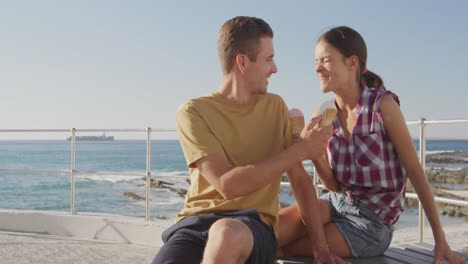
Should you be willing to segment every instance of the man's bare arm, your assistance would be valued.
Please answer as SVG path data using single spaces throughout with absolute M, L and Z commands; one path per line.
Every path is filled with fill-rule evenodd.
M 216 153 L 210 154 L 196 161 L 194 164 L 209 183 L 226 199 L 233 199 L 250 193 L 269 184 L 279 177 L 285 172 L 296 164 L 306 159 L 312 159 L 322 155 L 326 147 L 326 143 L 330 133 L 329 129 L 313 128 L 320 120 L 316 119 L 303 130 L 303 138 L 285 150 L 265 160 L 252 164 L 231 168 L 224 153 Z

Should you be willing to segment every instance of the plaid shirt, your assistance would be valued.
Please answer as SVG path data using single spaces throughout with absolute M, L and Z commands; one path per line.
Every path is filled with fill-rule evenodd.
M 408 177 L 394 146 L 384 128 L 380 107 L 383 96 L 389 92 L 385 90 L 364 87 L 357 106 L 356 123 L 349 138 L 346 137 L 337 117 L 333 123 L 334 130 L 333 135 L 328 144 L 328 156 L 333 173 L 340 183 L 341 191 L 346 193 L 348 203 L 361 202 L 373 211 L 388 224 L 392 224 L 396 222 L 403 207 L 406 189 L 405 184 Z

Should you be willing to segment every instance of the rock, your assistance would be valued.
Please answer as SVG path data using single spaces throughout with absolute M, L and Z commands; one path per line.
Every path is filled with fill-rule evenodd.
M 443 183 L 466 184 L 464 180 L 468 179 L 465 175 L 468 175 L 468 169 L 464 169 L 457 171 L 448 170 L 444 169 L 432 169 L 427 169 L 426 174 L 428 178 L 431 183 Z M 465 217 L 465 219 L 468 219 L 468 207 L 457 206 L 441 202 L 435 202 L 440 211 L 441 215 L 445 215 L 461 217 Z M 431 186 L 434 196 L 444 197 L 447 198 L 461 200 L 467 200 L 467 198 L 450 193 L 444 188 L 437 186 Z M 415 199 L 406 199 L 405 206 L 408 207 L 417 207 L 419 202 Z M 409 180 L 406 185 L 407 189 L 407 192 L 415 193 L 414 189 Z
M 187 190 L 182 188 L 168 188 L 172 191 L 175 192 L 181 196 L 185 196 L 187 192 Z
M 161 186 L 174 185 L 174 183 L 166 182 L 167 181 L 155 180 L 151 180 L 151 187 L 156 188 L 160 188 Z
M 465 254 L 468 254 L 468 247 L 464 247 L 466 248 L 461 249 L 461 252 Z
M 124 196 L 126 196 L 133 199 L 133 200 L 137 201 L 146 200 L 146 198 L 138 195 L 134 193 L 130 192 L 124 192 Z
M 468 151 L 455 151 L 450 153 L 453 155 L 455 155 L 461 157 L 468 157 Z
M 468 184 L 468 177 L 466 177 L 468 174 L 468 169 L 463 169 L 454 171 L 452 170 L 447 170 L 443 168 L 441 169 L 435 169 L 434 168 L 426 170 L 426 175 L 429 181 L 433 183 L 443 183 L 464 184 Z
M 157 180 L 152 180 L 151 185 L 152 188 L 163 189 L 168 189 L 178 194 L 182 197 L 186 196 L 187 190 L 183 188 L 173 187 L 171 186 L 175 184 L 173 183 Z
M 450 158 L 443 157 L 439 158 L 431 158 L 428 160 L 426 161 L 433 163 L 446 163 L 444 164 L 451 163 L 468 163 L 468 161 L 462 160 L 464 159 L 460 159 Z
M 159 180 L 157 181 L 161 184 L 168 185 L 174 185 L 174 183 L 167 182 Z

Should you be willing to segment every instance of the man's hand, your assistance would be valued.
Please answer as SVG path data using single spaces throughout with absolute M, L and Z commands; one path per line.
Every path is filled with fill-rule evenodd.
M 333 129 L 331 125 L 323 128 L 317 128 L 321 118 L 319 116 L 313 118 L 309 124 L 305 126 L 301 133 L 300 137 L 302 138 L 302 144 L 307 145 L 306 149 L 307 157 L 312 160 L 316 159 L 320 157 L 325 153 L 328 141 L 332 134 Z

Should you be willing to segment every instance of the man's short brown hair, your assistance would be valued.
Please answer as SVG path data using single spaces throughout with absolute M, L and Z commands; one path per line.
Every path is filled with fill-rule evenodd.
M 238 16 L 226 21 L 220 29 L 218 43 L 218 52 L 223 72 L 223 74 L 227 74 L 231 71 L 236 55 L 240 53 L 248 56 L 250 60 L 255 61 L 258 54 L 258 42 L 261 37 L 269 37 L 273 38 L 273 32 L 270 26 L 262 19 L 254 17 Z

